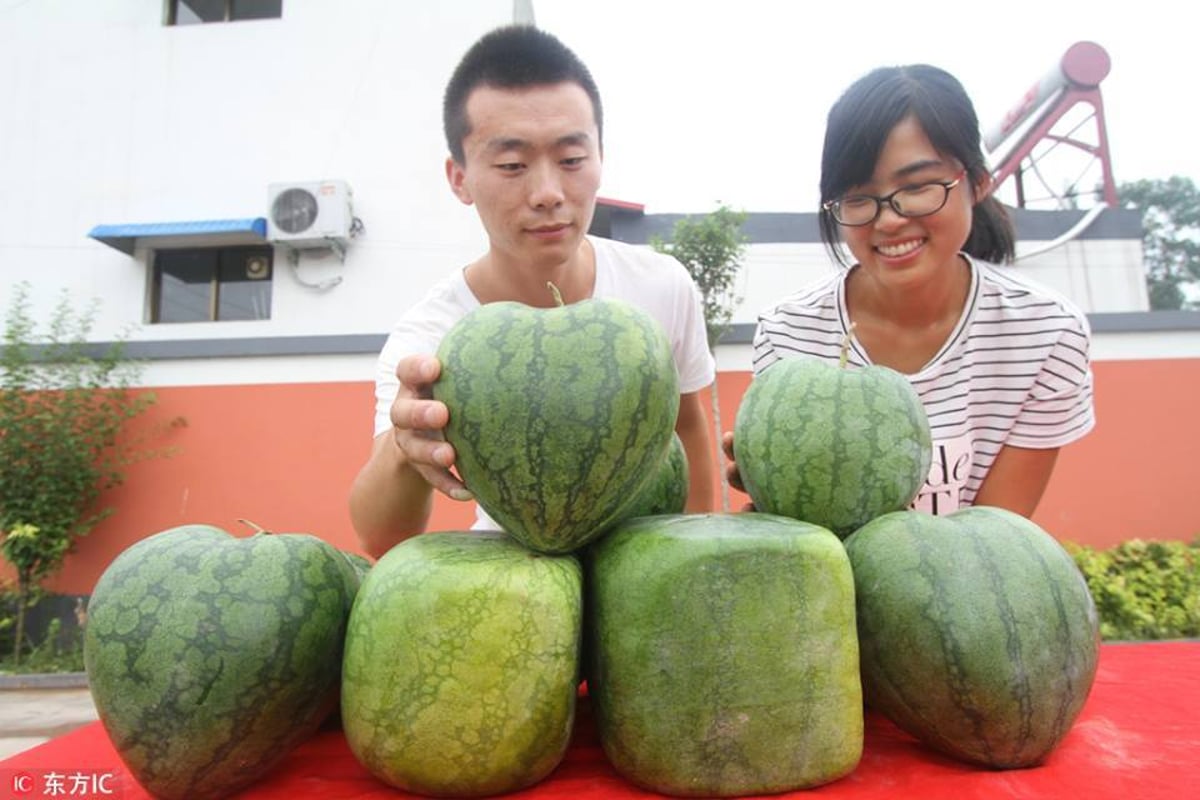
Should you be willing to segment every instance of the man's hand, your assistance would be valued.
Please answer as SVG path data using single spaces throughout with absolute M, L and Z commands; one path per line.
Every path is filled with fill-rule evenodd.
M 436 357 L 426 354 L 418 354 L 404 358 L 398 363 L 396 371 L 400 386 L 390 412 L 394 441 L 403 454 L 406 463 L 432 487 L 456 500 L 471 500 L 472 495 L 450 470 L 455 460 L 454 448 L 443 439 L 443 430 L 449 419 L 449 412 L 444 404 L 432 399 L 432 385 L 440 374 L 441 365 Z

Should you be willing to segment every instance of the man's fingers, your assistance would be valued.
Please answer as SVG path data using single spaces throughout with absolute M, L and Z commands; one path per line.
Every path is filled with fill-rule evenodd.
M 391 416 L 392 422 L 398 431 L 410 430 L 416 432 L 440 431 L 448 421 L 448 411 L 445 405 L 439 401 L 398 398 L 393 406 Z
M 429 442 L 433 446 L 427 449 L 428 460 L 412 461 L 413 465 L 434 490 L 460 501 L 473 499 L 472 494 L 449 468 L 454 459 L 453 447 L 444 442 Z
M 406 460 L 416 466 L 429 465 L 434 467 L 447 468 L 453 465 L 455 457 L 453 446 L 440 438 L 422 431 L 403 428 L 395 428 L 395 443 L 404 453 Z
M 449 469 L 453 465 L 455 458 L 454 448 L 448 443 L 440 440 L 415 435 L 410 431 L 397 431 L 397 445 L 402 449 L 409 464 L 434 489 L 456 500 L 470 500 L 474 497 Z
M 412 428 L 416 430 L 442 430 L 448 421 L 448 410 L 444 404 L 438 401 L 427 400 L 413 403 L 415 407 L 411 416 Z
M 436 357 L 426 354 L 417 354 L 402 359 L 398 364 L 396 370 L 397 377 L 402 385 L 414 391 L 418 395 L 427 395 L 427 387 L 437 380 L 440 374 L 440 362 Z
M 473 499 L 473 495 L 448 469 L 422 466 L 417 469 L 422 476 L 430 485 L 433 489 L 446 495 L 455 500 L 464 501 Z

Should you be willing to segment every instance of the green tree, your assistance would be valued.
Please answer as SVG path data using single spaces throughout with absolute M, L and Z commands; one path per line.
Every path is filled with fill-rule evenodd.
M 747 215 L 720 205 L 717 210 L 698 219 L 687 217 L 676 221 L 670 242 L 656 236 L 651 239 L 652 249 L 675 257 L 687 269 L 696 283 L 702 296 L 709 349 L 713 352 L 717 343 L 729 327 L 735 307 L 741 300 L 735 289 L 735 279 L 742 265 L 748 238 L 742 230 Z M 715 383 L 711 391 L 712 407 L 722 494 L 722 509 L 729 510 L 730 503 L 724 452 L 720 445 L 722 430 L 719 396 Z
M 1200 306 L 1194 298 L 1189 298 L 1188 289 L 1195 289 L 1200 279 L 1200 191 L 1190 178 L 1174 176 L 1164 180 L 1142 180 L 1121 184 L 1117 190 L 1123 206 L 1140 210 L 1143 215 L 1143 247 L 1151 308 L 1156 310 L 1195 309 Z
M 25 613 L 42 581 L 60 568 L 75 539 L 89 532 L 112 509 L 95 507 L 99 494 L 123 481 L 122 467 L 149 451 L 119 437 L 126 423 L 154 403 L 153 394 L 131 390 L 140 372 L 140 365 L 124 358 L 123 341 L 118 341 L 96 356 L 87 341 L 94 322 L 95 304 L 83 312 L 74 312 L 64 291 L 44 334 L 39 333 L 32 315 L 28 284 L 17 284 L 7 315 L 3 346 L 0 352 L 0 553 L 17 571 L 17 607 L 13 660 L 18 664 L 24 644 Z

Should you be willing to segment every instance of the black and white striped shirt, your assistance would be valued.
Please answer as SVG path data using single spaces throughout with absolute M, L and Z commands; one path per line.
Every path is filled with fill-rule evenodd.
M 967 300 L 959 322 L 939 352 L 919 372 L 907 376 L 925 407 L 931 427 L 934 456 L 929 476 L 913 507 L 933 513 L 946 513 L 971 503 L 1002 446 L 1057 448 L 1082 437 L 1095 426 L 1090 358 L 1090 330 L 1085 315 L 1067 299 L 1004 268 L 967 258 L 972 274 Z M 782 358 L 811 356 L 836 362 L 849 327 L 845 290 L 846 270 L 791 295 L 760 315 L 753 345 L 753 369 L 757 375 Z M 859 342 L 852 338 L 848 364 L 862 366 L 873 363 Z

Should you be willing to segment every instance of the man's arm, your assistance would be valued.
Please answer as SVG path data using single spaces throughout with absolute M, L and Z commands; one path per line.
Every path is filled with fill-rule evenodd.
M 448 471 L 454 460 L 454 448 L 440 438 L 440 433 L 448 419 L 448 411 L 443 403 L 428 399 L 429 387 L 440 373 L 440 363 L 430 355 L 416 355 L 401 360 L 396 371 L 400 386 L 390 412 L 392 428 L 376 436 L 370 457 L 353 482 L 349 502 L 351 520 L 363 549 L 377 559 L 399 542 L 424 531 L 431 513 L 434 489 L 460 500 L 470 499 L 470 492 Z
M 1055 448 L 1049 449 L 1035 449 L 1004 446 L 997 455 L 972 504 L 1000 507 L 1028 517 L 1032 516 L 1050 480 L 1059 450 Z
M 690 513 L 700 513 L 713 511 L 713 487 L 714 459 L 708 421 L 701 399 L 704 390 L 681 394 L 679 411 L 675 430 L 680 438 L 687 456 L 689 473 L 689 489 L 686 511 Z M 715 382 L 710 388 L 716 392 Z
M 431 514 L 433 497 L 432 488 L 416 471 L 408 466 L 401 450 L 394 441 L 394 431 L 387 431 L 374 439 L 370 458 L 357 475 L 352 485 L 349 500 L 350 516 L 361 546 L 372 558 L 379 558 L 398 542 L 423 531 Z

